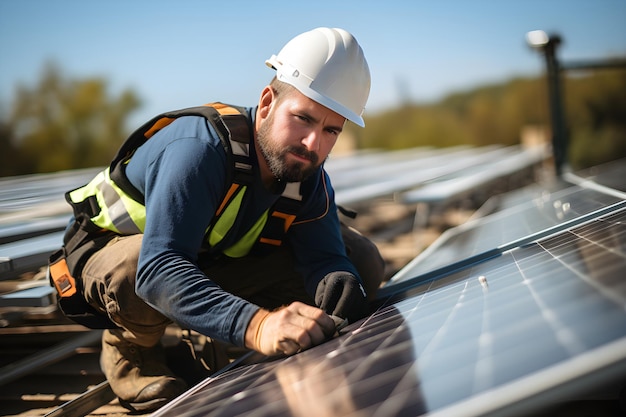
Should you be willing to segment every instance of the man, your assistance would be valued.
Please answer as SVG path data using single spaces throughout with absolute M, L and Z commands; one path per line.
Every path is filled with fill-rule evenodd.
M 151 120 L 125 143 L 111 166 L 89 184 L 66 194 L 74 208 L 76 220 L 66 233 L 64 251 L 51 259 L 50 273 L 66 311 L 86 300 L 85 314 L 104 323 L 101 366 L 120 402 L 131 410 L 149 412 L 182 393 L 187 386 L 166 367 L 159 341 L 170 322 L 210 337 L 270 355 L 290 355 L 323 342 L 336 331 L 332 315 L 355 322 L 369 313 L 364 285 L 371 295 L 382 279 L 383 262 L 374 245 L 350 229 L 340 227 L 332 187 L 322 166 L 348 118 L 363 127 L 362 113 L 369 93 L 370 75 L 363 53 L 353 36 L 342 29 L 319 28 L 299 35 L 265 63 L 277 71 L 275 79 L 262 90 L 257 108 L 236 108 L 218 103 L 207 109 L 170 114 Z M 272 222 L 278 219 L 283 236 L 266 236 Z M 284 200 L 295 214 L 275 207 Z M 346 252 L 361 268 L 360 274 Z

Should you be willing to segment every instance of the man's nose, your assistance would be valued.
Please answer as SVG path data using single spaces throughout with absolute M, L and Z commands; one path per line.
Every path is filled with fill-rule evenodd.
M 316 152 L 319 150 L 321 135 L 317 130 L 313 129 L 314 130 L 309 131 L 307 135 L 302 139 L 302 144 L 310 151 Z

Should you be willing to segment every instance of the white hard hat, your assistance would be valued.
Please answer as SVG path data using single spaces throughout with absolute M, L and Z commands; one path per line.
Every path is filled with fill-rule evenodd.
M 297 36 L 287 43 L 277 55 L 273 55 L 266 61 L 266 65 L 276 69 L 278 80 L 290 84 L 306 96 L 332 110 L 363 128 L 364 124 L 362 116 L 370 89 L 370 75 L 369 68 L 361 48 L 354 37 L 344 29 L 330 28 L 317 28 Z

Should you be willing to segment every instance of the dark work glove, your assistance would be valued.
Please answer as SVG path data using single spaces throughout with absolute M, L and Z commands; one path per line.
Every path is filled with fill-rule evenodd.
M 320 282 L 317 287 L 315 297 L 315 301 L 319 308 L 328 314 L 345 318 L 352 323 L 364 317 L 370 313 L 369 305 L 367 301 L 365 292 L 359 280 L 351 273 L 342 271 L 338 271 L 327 274 Z

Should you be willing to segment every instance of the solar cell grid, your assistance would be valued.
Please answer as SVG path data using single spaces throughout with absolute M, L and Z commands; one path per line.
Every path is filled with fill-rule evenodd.
M 626 374 L 626 209 L 613 212 L 532 243 L 505 252 L 501 256 L 478 263 L 438 279 L 422 283 L 391 297 L 368 318 L 347 327 L 344 334 L 317 347 L 290 357 L 246 366 L 216 377 L 156 414 L 164 416 L 220 416 L 243 415 L 251 416 L 392 415 L 481 415 L 496 411 L 506 413 L 520 404 L 537 408 L 538 403 L 527 402 L 576 380 L 579 392 L 595 381 L 587 375 L 599 372 Z M 498 393 L 494 400 L 485 400 L 487 395 Z

